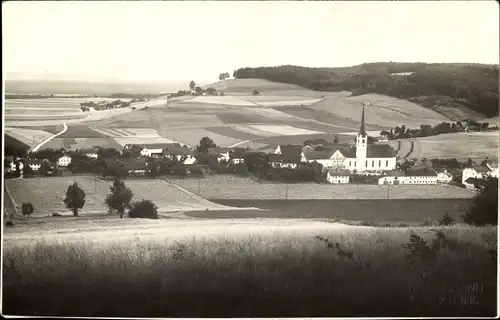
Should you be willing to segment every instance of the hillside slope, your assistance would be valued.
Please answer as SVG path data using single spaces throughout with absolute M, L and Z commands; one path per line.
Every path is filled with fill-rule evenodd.
M 369 93 L 378 93 L 414 101 L 425 100 L 421 104 L 426 107 L 437 111 L 453 120 L 463 120 L 464 118 L 493 117 L 498 115 L 499 104 L 498 97 L 498 66 L 492 65 L 470 64 L 437 64 L 380 62 L 340 68 L 311 68 L 295 66 L 262 67 L 258 68 L 242 68 L 234 71 L 234 77 L 238 79 L 256 78 L 297 85 L 314 90 L 323 91 L 352 91 L 354 96 Z M 457 108 L 462 111 L 456 113 Z
M 312 96 L 314 97 L 321 96 L 321 93 L 298 85 L 280 82 L 276 82 L 264 79 L 250 78 L 244 79 L 230 79 L 218 82 L 205 86 L 204 89 L 211 87 L 215 89 L 219 92 L 223 92 L 227 95 L 251 95 L 255 89 L 261 94 L 266 95 L 289 95 Z

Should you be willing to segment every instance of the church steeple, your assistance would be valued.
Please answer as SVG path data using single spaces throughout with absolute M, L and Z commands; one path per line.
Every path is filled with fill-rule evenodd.
M 362 112 L 361 123 L 360 132 L 359 132 L 361 136 L 366 136 L 365 119 L 365 107 L 363 106 Z

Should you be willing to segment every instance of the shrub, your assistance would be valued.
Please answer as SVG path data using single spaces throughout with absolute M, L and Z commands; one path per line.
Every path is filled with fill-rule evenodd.
M 10 221 L 6 221 L 5 226 L 11 227 L 15 225 L 14 224 L 13 222 L 9 220 Z
M 260 94 L 260 92 L 258 90 L 254 89 L 253 92 L 254 97 L 255 96 Z
M 448 213 L 445 213 L 438 221 L 439 225 L 442 226 L 446 226 L 450 225 L 454 223 L 454 219 L 450 217 Z
M 55 217 L 62 217 L 62 215 L 58 213 L 52 213 L 52 215 L 50 216 Z
M 29 216 L 34 212 L 34 208 L 32 204 L 29 202 L 25 203 L 22 203 L 22 212 L 24 217 L 28 217 Z
M 141 200 L 143 201 L 136 202 L 132 205 L 132 209 L 129 212 L 129 217 L 132 218 L 141 218 L 158 219 L 158 214 L 157 210 L 158 208 L 152 201 L 148 200 Z

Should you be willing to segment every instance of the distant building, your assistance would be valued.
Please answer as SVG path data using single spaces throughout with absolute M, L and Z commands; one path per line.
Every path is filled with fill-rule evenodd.
M 57 159 L 57 165 L 60 167 L 66 167 L 71 163 L 72 159 L 71 157 L 67 155 L 63 155 Z
M 29 166 L 34 172 L 39 171 L 43 162 L 43 160 L 37 159 L 26 159 L 28 160 L 24 160 L 24 166 Z
M 327 176 L 326 178 L 329 183 L 336 184 L 348 184 L 350 181 L 350 172 L 347 170 L 339 170 L 331 169 L 327 172 Z
M 245 157 L 248 152 L 248 150 L 244 148 L 231 148 L 229 152 L 229 158 L 231 163 L 234 164 L 243 163 Z
M 405 172 L 401 170 L 396 170 L 389 172 L 386 176 L 382 177 L 378 180 L 379 185 L 388 184 L 408 184 L 412 185 L 433 184 L 437 184 L 438 180 L 438 176 L 437 173 L 429 169 L 419 169 L 413 170 L 409 169 Z
M 225 161 L 229 162 L 230 158 L 229 156 L 229 152 L 228 148 L 214 147 L 216 148 L 208 148 L 208 154 L 217 157 L 218 162 Z
M 466 185 L 465 184 L 465 181 L 470 178 L 483 179 L 487 177 L 490 173 L 489 174 L 490 171 L 487 166 L 477 165 L 475 165 L 469 168 L 465 168 L 462 173 L 462 184 Z
M 98 152 L 97 148 L 92 148 L 94 149 L 81 149 L 79 150 L 81 154 L 83 154 L 89 158 L 96 159 L 98 158 Z
M 299 154 L 269 154 L 268 156 L 270 165 L 275 168 L 289 168 L 293 169 L 297 168 L 302 161 L 301 160 L 301 155 Z
M 440 183 L 448 183 L 452 182 L 454 176 L 445 169 L 444 171 L 437 173 L 437 182 Z
M 499 172 L 498 161 L 496 160 L 487 160 L 485 164 L 486 167 L 490 170 L 489 175 L 490 176 L 495 178 L 499 178 Z
M 140 152 L 140 155 L 143 156 L 150 157 L 154 155 L 161 156 L 164 154 L 164 150 L 168 150 L 170 148 L 179 148 L 182 146 L 178 143 L 163 143 L 161 144 L 148 144 L 138 145 L 143 148 Z
M 384 171 L 393 171 L 396 167 L 396 154 L 393 148 L 386 144 L 368 144 L 368 136 L 365 127 L 365 115 L 363 106 L 361 121 L 361 127 L 356 139 L 356 143 L 351 145 L 347 144 L 337 144 L 333 145 L 328 149 L 322 150 L 306 151 L 305 157 L 308 162 L 316 162 L 321 163 L 325 168 L 346 169 L 352 172 L 362 173 L 366 174 L 371 173 L 381 173 Z

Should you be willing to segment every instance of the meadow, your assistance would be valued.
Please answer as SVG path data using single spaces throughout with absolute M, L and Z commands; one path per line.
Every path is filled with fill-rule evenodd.
M 80 241 L 72 242 L 44 240 L 5 244 L 3 263 L 3 313 L 7 315 L 131 317 L 312 317 L 479 316 L 494 316 L 496 312 L 496 262 L 488 251 L 496 248 L 496 227 L 475 228 L 456 226 L 443 228 L 444 236 L 437 254 L 428 256 L 419 254 L 426 251 L 419 247 L 410 255 L 403 247 L 413 231 L 429 243 L 434 236 L 427 228 L 388 228 L 356 227 L 314 222 L 297 224 L 290 222 L 295 227 L 249 229 L 246 223 L 230 223 L 218 233 L 214 233 L 214 223 L 207 223 L 204 228 L 194 228 L 199 234 L 191 238 L 169 237 L 170 232 L 180 228 L 175 221 L 159 220 L 174 226 L 153 238 L 132 235 L 115 241 L 104 241 L 87 234 Z M 260 226 L 269 222 L 261 219 Z
M 63 201 L 68 186 L 76 181 L 86 194 L 85 204 L 80 214 L 107 213 L 108 210 L 104 202 L 106 197 L 110 192 L 111 181 L 104 181 L 97 177 L 83 176 L 74 176 L 72 177 L 52 177 L 21 179 L 9 179 L 5 182 L 14 203 L 18 212 L 21 212 L 20 207 L 23 202 L 31 202 L 34 207 L 33 216 L 47 216 L 54 212 L 66 214 L 71 214 L 69 209 L 65 208 Z M 222 205 L 215 204 L 196 195 L 185 191 L 180 188 L 165 181 L 150 179 L 132 179 L 126 181 L 126 185 L 131 189 L 134 194 L 133 201 L 138 201 L 144 199 L 153 201 L 159 208 L 158 210 L 163 212 L 174 211 L 215 209 L 220 210 L 229 209 Z
M 190 217 L 208 219 L 234 219 L 257 218 L 306 219 L 327 219 L 331 221 L 342 221 L 351 224 L 384 225 L 421 225 L 433 221 L 439 220 L 443 215 L 447 214 L 456 221 L 462 221 L 461 217 L 472 204 L 472 199 L 385 199 L 363 200 L 327 199 L 281 200 L 277 199 L 265 200 L 211 199 L 212 202 L 232 207 L 255 207 L 263 210 L 192 212 L 184 213 Z
M 208 199 L 470 199 L 476 194 L 468 190 L 446 185 L 402 185 L 388 186 L 357 184 L 336 185 L 330 184 L 300 183 L 287 184 L 279 183 L 248 183 L 249 178 L 232 177 L 231 179 L 226 179 L 222 176 L 218 178 L 209 177 L 197 179 L 174 179 L 168 178 L 167 181 L 174 183 L 189 191 Z
M 11 136 L 12 138 L 32 147 L 36 146 L 39 143 L 52 135 L 51 133 L 46 131 L 29 129 L 23 128 L 9 127 L 5 127 L 4 134 Z

